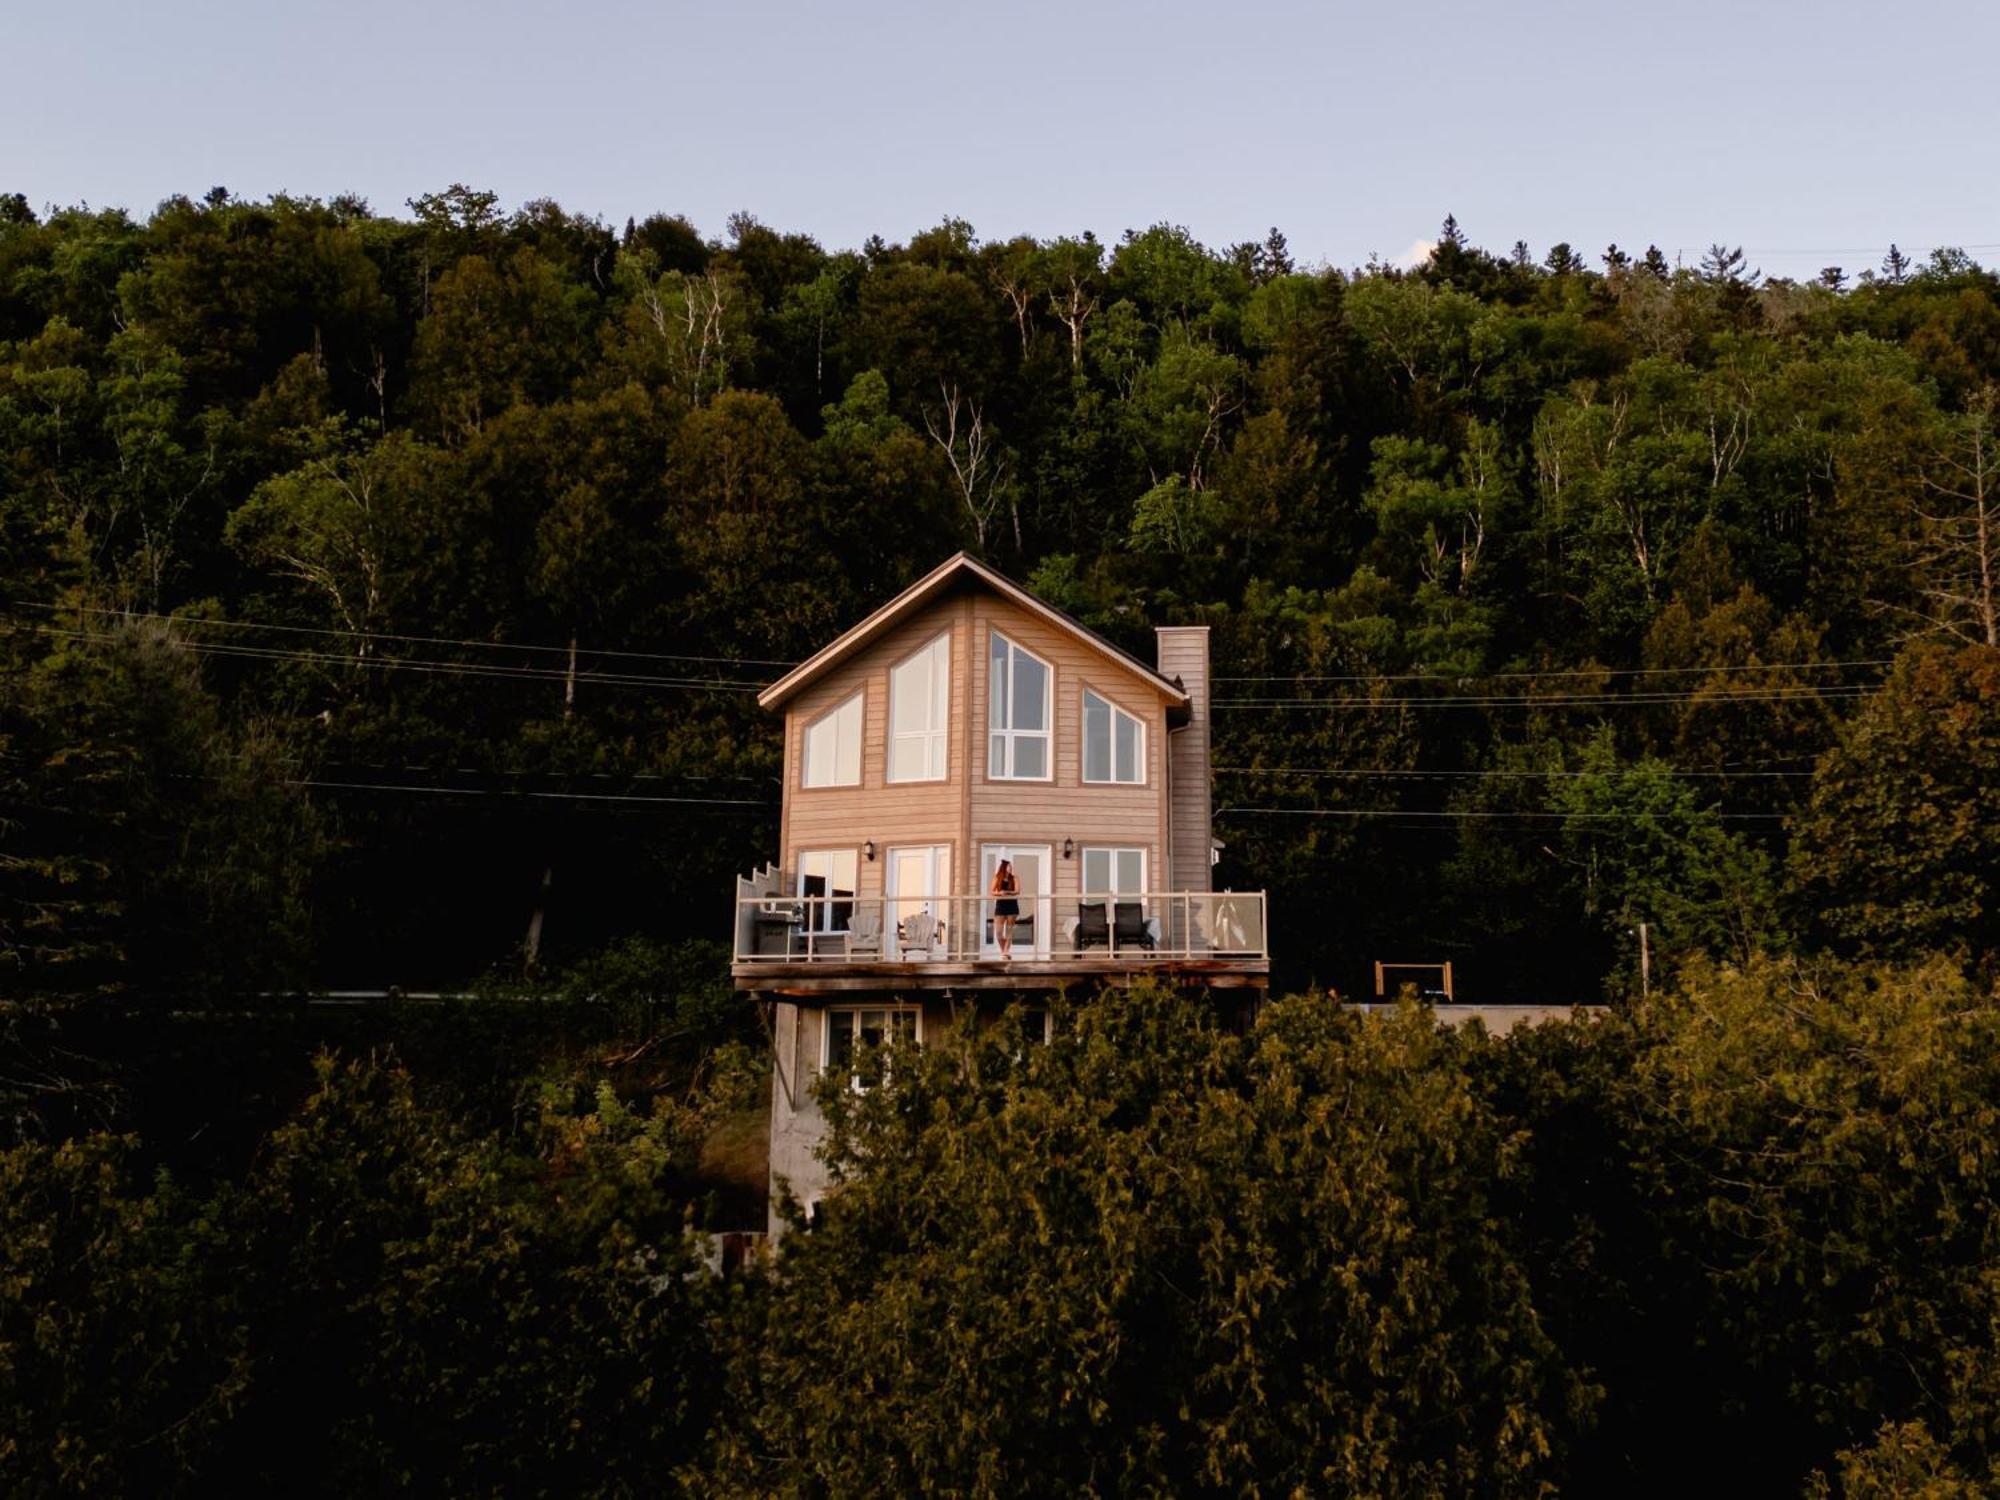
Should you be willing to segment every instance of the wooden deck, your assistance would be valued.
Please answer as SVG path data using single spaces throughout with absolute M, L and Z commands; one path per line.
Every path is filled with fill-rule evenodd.
M 1066 956 L 1006 961 L 994 959 L 901 962 L 893 961 L 737 962 L 731 969 L 736 990 L 796 998 L 858 993 L 935 993 L 947 991 L 1042 991 L 1076 985 L 1127 984 L 1150 977 L 1171 984 L 1209 988 L 1268 988 L 1269 959 L 1261 956 L 1189 958 Z

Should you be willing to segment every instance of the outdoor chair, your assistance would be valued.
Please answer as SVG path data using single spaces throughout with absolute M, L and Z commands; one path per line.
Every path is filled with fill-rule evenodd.
M 934 915 L 925 911 L 919 911 L 904 919 L 900 926 L 899 946 L 902 957 L 907 959 L 914 953 L 927 958 L 937 938 L 939 925 Z
M 847 950 L 850 957 L 880 956 L 882 948 L 882 915 L 879 909 L 867 908 L 854 912 L 848 932 Z
M 1154 938 L 1145 921 L 1142 902 L 1115 902 L 1113 938 L 1116 946 L 1136 945 L 1149 950 L 1155 946 Z
M 1081 901 L 1079 905 L 1079 914 L 1075 934 L 1075 948 L 1080 953 L 1088 946 L 1110 946 L 1110 930 L 1107 911 L 1104 903 L 1100 901 Z

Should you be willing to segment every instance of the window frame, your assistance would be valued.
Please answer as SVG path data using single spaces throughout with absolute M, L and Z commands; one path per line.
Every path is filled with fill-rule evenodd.
M 945 629 L 888 669 L 888 708 L 884 768 L 885 784 L 908 784 L 949 780 L 949 764 L 952 630 Z M 933 717 L 928 727 L 916 733 L 897 729 L 898 674 L 921 659 L 932 656 L 942 646 L 942 670 L 934 668 L 931 680 Z M 925 773 L 917 775 L 899 775 L 896 768 L 897 745 L 911 740 L 924 744 Z M 929 769 L 934 754 L 937 770 Z
M 1013 781 L 1036 783 L 1053 782 L 1055 775 L 1055 732 L 1056 672 L 1054 664 L 1025 647 L 996 626 L 990 626 L 986 655 L 987 677 L 986 779 L 990 782 Z M 994 642 L 1004 643 L 1010 653 L 1018 653 L 1039 665 L 1045 674 L 1042 716 L 1045 726 L 1037 731 L 995 726 L 993 719 L 995 708 Z M 1015 748 L 1022 739 L 1040 739 L 1044 747 L 1044 773 L 1032 776 L 1016 774 L 1012 769 L 1016 761 Z M 1003 741 L 1005 771 L 995 770 L 995 740 Z M 1011 678 L 1014 673 L 1010 654 L 1006 670 L 1010 711 L 1012 706 Z
M 1149 783 L 1148 743 L 1147 724 L 1142 716 L 1132 713 L 1109 695 L 1086 683 L 1080 686 L 1079 780 L 1082 784 L 1097 786 L 1145 786 Z M 1107 747 L 1108 764 L 1112 773 L 1109 777 L 1094 777 L 1089 773 L 1090 701 L 1094 698 L 1108 709 L 1110 742 Z M 1126 779 L 1117 776 L 1117 732 L 1119 717 L 1131 721 L 1135 732 L 1134 778 Z
M 1104 898 L 1141 898 L 1146 895 L 1150 860 L 1150 848 L 1143 845 L 1081 845 L 1078 852 L 1079 895 L 1081 899 Z M 1137 854 L 1139 863 L 1138 888 L 1132 892 L 1116 889 L 1118 856 L 1122 854 Z M 1111 886 L 1102 890 L 1092 888 L 1086 876 L 1092 854 L 1109 855 Z
M 861 1028 L 859 1017 L 871 1012 L 881 1012 L 885 1016 L 884 1035 L 888 1039 L 896 1017 L 906 1015 L 912 1018 L 908 1040 L 919 1047 L 923 1044 L 923 1009 L 921 1005 L 891 1002 L 828 1005 L 823 1008 L 821 1024 L 821 1072 L 827 1072 L 839 1067 L 844 1068 L 850 1088 L 860 1092 L 865 1088 L 851 1066 L 858 1053 Z M 845 1059 L 837 1059 L 834 1054 L 835 1019 L 836 1015 L 856 1017 L 852 1029 L 854 1040 Z
M 850 930 L 853 914 L 859 903 L 860 853 L 854 846 L 828 846 L 797 850 L 795 870 L 796 894 L 806 918 L 799 931 L 807 937 L 823 937 L 844 934 Z M 809 876 L 806 866 L 810 859 L 829 856 L 845 856 L 853 867 L 853 889 L 849 890 L 844 902 L 834 894 L 833 881 L 838 877 L 831 873 L 823 877 L 827 883 L 826 893 L 816 896 L 808 895 L 805 886 Z M 830 925 L 834 921 L 836 908 L 844 904 L 846 908 L 845 921 L 838 925 L 814 926 L 815 906 Z
M 811 790 L 860 786 L 863 781 L 862 767 L 866 726 L 865 687 L 859 689 L 801 725 L 800 766 L 801 790 Z M 851 708 L 855 711 L 854 750 L 854 774 L 851 780 L 838 779 L 839 765 L 839 744 L 836 730 L 833 779 L 813 781 L 812 739 L 814 731 Z

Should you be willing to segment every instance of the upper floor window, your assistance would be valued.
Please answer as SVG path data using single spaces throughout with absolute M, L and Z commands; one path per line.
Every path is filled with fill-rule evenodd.
M 805 787 L 858 785 L 860 781 L 860 752 L 863 712 L 863 694 L 857 693 L 809 725 L 805 732 L 802 782 Z
M 947 766 L 950 656 L 950 637 L 942 634 L 912 656 L 893 668 L 890 675 L 890 728 L 887 771 L 888 781 L 912 781 L 944 778 Z
M 1052 673 L 1048 665 L 996 632 L 991 634 L 989 658 L 989 778 L 1046 780 L 1051 776 L 1050 733 L 1050 708 Z
M 1083 692 L 1083 742 L 1082 779 L 1086 782 L 1138 783 L 1144 781 L 1144 733 L 1141 721 L 1086 688 Z

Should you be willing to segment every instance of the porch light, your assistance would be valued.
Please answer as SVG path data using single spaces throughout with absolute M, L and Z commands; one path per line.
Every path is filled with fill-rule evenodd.
M 1062 856 L 1065 860 L 1072 859 L 1074 851 L 1074 842 L 1072 838 L 1065 837 L 1062 847 Z
M 863 851 L 866 861 L 873 862 L 876 858 L 876 847 L 873 840 L 864 840 Z

